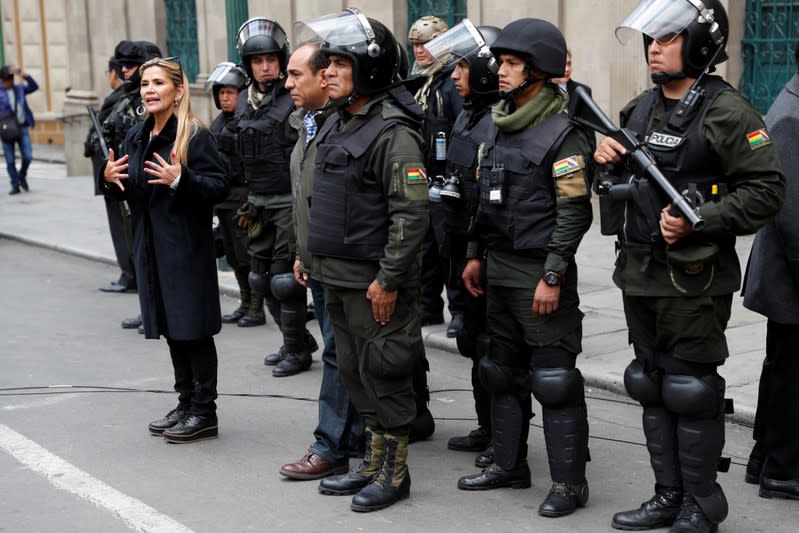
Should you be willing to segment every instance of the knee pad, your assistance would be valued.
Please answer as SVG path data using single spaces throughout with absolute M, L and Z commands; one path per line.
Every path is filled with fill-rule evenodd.
M 493 393 L 500 394 L 514 393 L 516 388 L 514 379 L 513 368 L 499 365 L 495 360 L 485 357 L 480 360 L 478 367 L 478 374 L 482 383 L 487 390 Z
M 662 399 L 661 388 L 662 378 L 657 372 L 647 373 L 642 364 L 638 359 L 634 359 L 627 367 L 624 374 L 624 382 L 625 388 L 631 398 L 639 402 L 644 406 L 658 406 L 662 405 Z
M 530 381 L 532 392 L 536 399 L 543 407 L 552 408 L 582 404 L 581 400 L 584 396 L 582 375 L 578 369 L 544 368 L 533 371 Z
M 306 297 L 306 288 L 298 283 L 295 279 L 293 273 L 272 274 L 270 284 L 272 293 L 275 298 L 282 303 L 288 303 L 303 302 Z
M 699 378 L 694 376 L 675 374 L 667 374 L 663 376 L 662 389 L 663 402 L 668 410 L 679 415 L 707 419 L 714 419 L 722 414 L 724 401 L 725 383 L 724 379 L 716 375 L 710 375 Z
M 248 281 L 250 286 L 253 291 L 258 291 L 262 293 L 262 294 L 268 292 L 269 286 L 269 281 L 268 277 L 265 273 L 261 273 L 254 270 L 251 270 L 248 276 Z

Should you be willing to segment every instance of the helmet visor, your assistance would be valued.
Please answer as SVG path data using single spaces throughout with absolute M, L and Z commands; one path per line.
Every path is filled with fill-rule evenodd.
M 205 91 L 210 91 L 215 85 L 219 85 L 235 87 L 240 87 L 246 79 L 240 69 L 233 62 L 223 62 L 218 64 L 208 78 L 204 86 Z
M 287 38 L 283 29 L 277 23 L 265 18 L 252 18 L 242 24 L 237 35 L 237 45 L 240 51 L 242 47 L 251 37 L 263 35 L 271 37 L 280 49 L 287 44 Z
M 687 26 L 699 16 L 698 9 L 687 0 L 643 0 L 615 31 L 616 37 L 622 44 L 626 44 L 641 34 L 649 37 L 663 44 L 667 44 L 674 40 Z
M 336 46 L 348 46 L 368 42 L 374 39 L 371 27 L 366 18 L 360 11 L 354 8 L 295 23 L 294 29 L 296 45 L 311 43 L 318 43 L 324 41 Z
M 446 67 L 451 65 L 478 52 L 485 44 L 483 37 L 469 19 L 465 19 L 456 25 L 423 45 L 426 50 L 431 54 L 435 61 Z

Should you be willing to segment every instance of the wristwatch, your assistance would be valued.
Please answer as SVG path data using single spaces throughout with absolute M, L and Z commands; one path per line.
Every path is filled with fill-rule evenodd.
M 552 287 L 560 286 L 561 282 L 562 276 L 558 273 L 554 271 L 548 270 L 544 273 L 543 279 L 546 285 Z

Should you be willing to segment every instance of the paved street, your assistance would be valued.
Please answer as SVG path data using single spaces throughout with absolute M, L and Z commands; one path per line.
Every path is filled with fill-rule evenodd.
M 428 350 L 433 369 L 430 379 L 437 430 L 432 440 L 412 445 L 410 459 L 413 486 L 411 498 L 383 512 L 361 515 L 349 511 L 349 498 L 318 495 L 315 482 L 291 482 L 276 474 L 281 464 L 299 457 L 309 442 L 316 417 L 315 399 L 322 371 L 317 356 L 311 371 L 291 378 L 274 379 L 260 357 L 279 342 L 275 326 L 245 329 L 227 325 L 217 339 L 220 356 L 220 439 L 192 445 L 171 445 L 147 434 L 145 423 L 174 406 L 168 354 L 164 341 L 145 341 L 136 332 L 119 329 L 119 320 L 136 312 L 136 295 L 108 295 L 96 291 L 97 283 L 115 274 L 111 266 L 6 240 L 0 240 L 0 293 L 5 303 L 0 310 L 4 343 L 0 395 L 0 530 L 20 532 L 198 531 L 464 531 L 609 531 L 608 520 L 614 511 L 637 504 L 649 495 L 651 480 L 639 425 L 639 408 L 623 398 L 591 388 L 588 392 L 593 456 L 588 475 L 592 493 L 588 508 L 560 520 L 543 519 L 534 512 L 548 488 L 543 437 L 536 417 L 531 432 L 529 458 L 534 475 L 532 489 L 468 493 L 455 489 L 456 478 L 473 471 L 472 455 L 446 451 L 446 439 L 473 426 L 466 360 L 450 352 Z M 730 474 L 721 476 L 734 509 L 722 532 L 789 532 L 796 504 L 758 499 L 755 488 L 743 483 L 743 466 L 750 441 L 748 428 L 729 424 L 727 450 L 735 461 Z M 233 299 L 222 297 L 223 308 L 233 306 Z
M 652 480 L 640 427 L 640 408 L 622 395 L 621 375 L 630 356 L 618 290 L 611 284 L 612 242 L 594 226 L 584 240 L 578 259 L 584 326 L 584 351 L 578 363 L 587 379 L 592 461 L 587 472 L 592 495 L 587 508 L 559 520 L 540 518 L 535 512 L 549 487 L 540 418 L 533 418 L 528 456 L 533 473 L 532 489 L 466 493 L 454 488 L 458 477 L 475 471 L 472 455 L 446 451 L 446 439 L 474 427 L 468 365 L 439 327 L 424 330 L 432 369 L 429 379 L 437 428 L 432 440 L 412 445 L 409 463 L 413 480 L 411 498 L 382 512 L 362 515 L 349 511 L 349 498 L 318 495 L 315 482 L 291 482 L 276 473 L 282 464 L 300 457 L 312 438 L 321 368 L 317 352 L 312 370 L 292 378 L 274 379 L 260 360 L 280 342 L 275 326 L 246 329 L 227 325 L 216 339 L 220 357 L 220 439 L 192 445 L 170 445 L 148 434 L 145 424 L 175 406 L 170 364 L 165 341 L 144 341 L 139 334 L 119 328 L 119 320 L 137 313 L 137 296 L 104 294 L 95 290 L 117 276 L 101 198 L 94 198 L 88 177 L 68 178 L 55 150 L 48 161 L 35 160 L 29 177 L 32 193 L 0 198 L 0 324 L 3 363 L 0 388 L 0 531 L 29 532 L 188 531 L 206 532 L 251 531 L 538 531 L 543 532 L 608 531 L 612 512 L 636 506 L 651 494 Z M 719 478 L 730 499 L 731 514 L 720 532 L 794 532 L 797 503 L 759 499 L 756 488 L 743 483 L 743 467 L 752 441 L 750 428 L 729 423 L 725 453 L 733 458 L 732 470 Z M 743 309 L 736 296 L 729 333 L 732 356 L 721 370 L 737 408 L 736 421 L 752 422 L 765 333 L 764 319 Z M 223 311 L 235 308 L 235 285 L 230 273 L 220 273 Z M 739 250 L 744 260 L 751 241 L 743 238 Z

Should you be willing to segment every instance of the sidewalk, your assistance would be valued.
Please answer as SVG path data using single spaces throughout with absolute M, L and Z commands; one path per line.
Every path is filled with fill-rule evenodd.
M 63 155 L 57 146 L 36 145 L 28 179 L 32 192 L 11 196 L 0 194 L 0 237 L 37 245 L 113 265 L 115 261 L 103 201 L 93 196 L 91 177 L 67 177 Z M 583 240 L 577 258 L 580 276 L 581 308 L 586 315 L 583 324 L 583 352 L 578 359 L 578 365 L 588 385 L 624 394 L 623 373 L 632 356 L 632 350 L 629 346 L 620 293 L 611 280 L 614 258 L 612 238 L 601 236 L 595 212 L 595 223 Z M 729 419 L 746 424 L 753 424 L 757 396 L 759 375 L 765 352 L 766 319 L 743 308 L 741 298 L 736 294 L 727 333 L 731 356 L 719 371 L 727 382 L 727 397 L 734 400 L 735 412 Z M 444 326 L 424 328 L 425 345 L 453 352 L 457 351 L 454 339 L 446 338 Z M 231 272 L 220 272 L 220 291 L 237 299 L 238 288 Z M 753 240 L 750 236 L 738 239 L 738 252 L 744 266 Z M 110 280 L 97 280 L 98 287 L 106 283 Z M 4 169 L 0 179 L 8 180 Z M 431 361 L 432 372 L 436 369 L 435 361 Z

